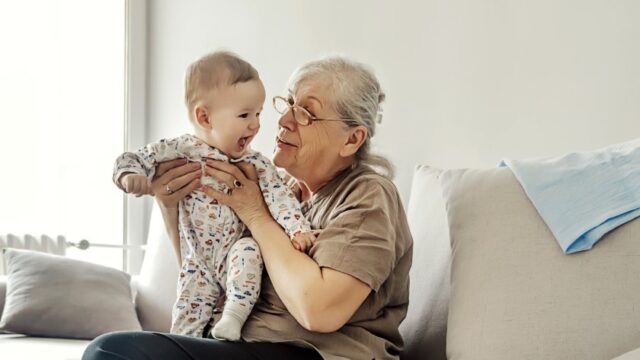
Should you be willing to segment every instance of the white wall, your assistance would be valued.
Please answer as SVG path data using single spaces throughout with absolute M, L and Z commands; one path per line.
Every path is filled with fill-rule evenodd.
M 196 1 L 154 0 L 148 2 L 149 39 L 148 100 L 149 141 L 186 132 L 189 128 L 182 100 L 182 76 L 187 64 L 206 52 L 221 47 L 237 52 L 256 66 L 265 82 L 268 98 L 281 93 L 292 70 L 306 61 L 328 54 L 344 54 L 369 64 L 374 68 L 387 94 L 383 123 L 374 142 L 380 152 L 388 156 L 397 166 L 396 182 L 405 201 L 408 196 L 413 167 L 420 162 L 444 167 L 493 166 L 503 157 L 515 158 L 554 155 L 573 150 L 596 148 L 640 136 L 640 1 L 546 0 L 447 0 L 403 1 L 340 0 L 320 1 L 275 0 L 269 1 Z M 264 114 L 261 132 L 253 147 L 265 153 L 271 153 L 276 129 L 276 113 L 269 106 Z

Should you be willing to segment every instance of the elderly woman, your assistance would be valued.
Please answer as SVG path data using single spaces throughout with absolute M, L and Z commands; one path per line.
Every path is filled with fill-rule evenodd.
M 314 228 L 319 230 L 317 239 L 305 253 L 296 250 L 286 234 L 270 215 L 257 184 L 256 170 L 252 167 L 212 161 L 207 163 L 206 172 L 234 189 L 229 195 L 206 188 L 201 189 L 218 201 L 231 207 L 246 225 L 260 248 L 268 275 L 263 278 L 261 296 L 242 331 L 243 343 L 148 332 L 130 332 L 112 333 L 96 339 L 85 353 L 85 359 L 398 359 L 403 344 L 398 328 L 408 309 L 408 276 L 412 255 L 412 240 L 398 192 L 391 180 L 391 167 L 386 160 L 370 153 L 370 145 L 384 95 L 375 76 L 363 65 L 341 58 L 330 58 L 309 63 L 297 70 L 291 78 L 288 95 L 274 98 L 274 105 L 281 114 L 274 163 L 285 170 L 291 178 L 290 184 L 301 199 L 303 212 Z M 161 207 L 170 237 L 179 256 L 179 236 L 177 230 L 177 204 L 186 195 L 201 186 L 199 180 L 201 173 L 197 166 L 176 160 L 161 165 L 153 182 L 154 192 Z M 167 185 L 178 191 L 162 196 Z

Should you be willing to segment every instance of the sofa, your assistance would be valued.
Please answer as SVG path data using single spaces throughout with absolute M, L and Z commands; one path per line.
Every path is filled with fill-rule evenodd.
M 636 360 L 640 357 L 640 304 L 640 220 L 631 221 L 608 234 L 591 251 L 570 255 L 563 253 L 508 168 L 443 170 L 421 165 L 416 167 L 408 207 L 409 222 L 414 239 L 414 257 L 410 277 L 411 290 L 409 311 L 400 328 L 406 343 L 402 359 L 474 359 L 599 359 Z M 152 212 L 146 257 L 140 275 L 132 280 L 137 316 L 145 330 L 166 331 L 169 327 L 177 265 L 157 208 Z M 5 359 L 16 358 L 79 359 L 88 341 L 11 335 L 0 335 L 0 358 Z M 0 279 L 0 310 L 3 303 L 6 280 Z
M 402 325 L 406 346 L 405 359 L 503 360 L 510 359 L 610 359 L 623 360 L 640 359 L 640 323 L 640 218 L 630 222 L 605 235 L 592 250 L 570 255 L 565 255 L 509 168 L 440 170 L 427 166 L 417 166 L 409 204 L 410 223 L 414 239 L 414 261 L 411 272 L 411 296 L 408 316 Z

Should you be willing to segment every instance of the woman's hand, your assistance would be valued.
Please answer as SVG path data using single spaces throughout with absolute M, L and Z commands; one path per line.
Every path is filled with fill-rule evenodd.
M 156 169 L 156 173 L 151 184 L 151 190 L 160 206 L 168 209 L 173 208 L 177 208 L 178 203 L 187 195 L 201 186 L 200 178 L 202 175 L 201 164 L 196 162 L 188 163 L 187 159 L 178 159 L 159 163 Z
M 231 190 L 228 194 L 215 190 L 207 186 L 202 186 L 202 191 L 222 204 L 232 208 L 241 221 L 251 229 L 253 223 L 262 219 L 271 218 L 269 211 L 265 203 L 259 186 L 257 173 L 253 165 L 243 162 L 236 165 L 221 161 L 213 160 L 206 160 L 205 173 L 223 183 Z
M 300 233 L 294 236 L 292 243 L 295 249 L 301 252 L 305 253 L 309 252 L 311 248 L 315 242 L 316 238 L 315 232 L 309 232 L 305 233 Z

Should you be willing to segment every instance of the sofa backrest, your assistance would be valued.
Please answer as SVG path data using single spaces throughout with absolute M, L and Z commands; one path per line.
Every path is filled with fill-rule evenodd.
M 443 173 L 441 180 L 452 242 L 451 297 L 448 322 L 447 355 L 452 360 L 572 359 L 591 360 L 612 358 L 640 346 L 640 219 L 629 222 L 608 234 L 590 251 L 565 255 L 510 170 L 506 168 L 468 170 L 453 170 Z
M 140 274 L 137 279 L 136 309 L 140 322 L 144 330 L 168 332 L 171 326 L 171 313 L 176 297 L 176 287 L 179 270 L 173 247 L 167 235 L 159 207 L 154 202 L 150 223 L 145 256 Z

